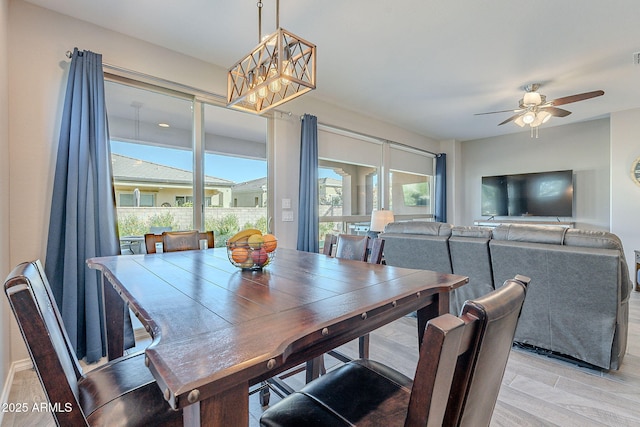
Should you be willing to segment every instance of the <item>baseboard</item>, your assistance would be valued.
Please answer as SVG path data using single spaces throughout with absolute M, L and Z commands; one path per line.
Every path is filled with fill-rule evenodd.
M 25 359 L 21 360 L 15 361 L 11 364 L 4 386 L 3 384 L 2 394 L 0 396 L 0 406 L 4 407 L 5 404 L 8 403 L 8 397 L 9 397 L 15 374 L 17 372 L 32 368 L 33 366 L 31 359 Z M 2 425 L 4 411 L 0 411 L 0 425 Z

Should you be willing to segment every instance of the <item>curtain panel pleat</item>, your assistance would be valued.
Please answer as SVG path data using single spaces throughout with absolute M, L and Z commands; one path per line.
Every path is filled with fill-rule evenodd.
M 301 128 L 301 149 L 300 153 L 299 196 L 298 233 L 297 250 L 319 253 L 319 224 L 318 201 L 318 140 L 317 117 L 307 114 L 302 117 Z
M 434 218 L 436 222 L 447 222 L 446 191 L 447 186 L 446 183 L 446 153 L 438 153 L 436 157 L 435 184 L 435 204 L 434 208 L 435 218 Z
M 71 59 L 56 162 L 45 265 L 45 271 L 49 280 L 67 332 L 79 358 L 85 357 L 88 363 L 96 361 L 105 354 L 106 346 L 104 332 L 101 286 L 99 272 L 87 269 L 86 260 L 91 257 L 116 255 L 120 253 L 116 222 L 115 199 L 112 180 L 109 139 L 101 55 L 88 51 L 80 51 L 75 48 Z M 132 344 L 132 334 L 130 329 L 126 335 L 127 346 Z

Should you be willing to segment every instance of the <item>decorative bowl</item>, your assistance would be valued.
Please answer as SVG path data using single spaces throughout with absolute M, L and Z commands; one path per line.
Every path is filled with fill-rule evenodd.
M 273 241 L 265 243 L 264 242 L 256 243 L 248 243 L 245 241 L 231 242 L 227 241 L 226 243 L 228 258 L 233 265 L 244 270 L 259 270 L 269 265 L 272 260 L 275 256 L 276 250 L 275 238 Z

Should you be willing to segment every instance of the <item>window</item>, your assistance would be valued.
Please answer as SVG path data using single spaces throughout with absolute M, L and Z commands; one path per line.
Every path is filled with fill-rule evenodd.
M 124 207 L 155 207 L 155 194 L 138 194 L 139 199 L 136 206 L 136 197 L 135 193 L 119 193 L 119 206 Z
M 188 206 L 193 206 L 193 197 L 191 196 L 176 196 L 175 199 L 175 206 L 181 207 Z
M 319 126 L 318 139 L 319 162 L 318 175 L 318 195 L 320 226 L 320 242 L 324 242 L 324 235 L 329 232 L 338 233 L 364 234 L 368 232 L 372 210 L 381 208 L 393 210 L 397 219 L 432 218 L 431 194 L 434 156 L 428 153 L 396 144 L 339 130 Z M 385 176 L 380 176 L 381 170 L 389 171 Z
M 222 246 L 231 235 L 244 228 L 257 228 L 267 233 L 267 205 L 268 201 L 267 174 L 267 143 L 266 138 L 267 120 L 263 117 L 206 104 L 204 110 L 204 191 L 205 203 L 204 216 L 205 228 L 215 230 L 215 246 Z M 207 198 L 212 201 L 207 204 Z
M 389 187 L 390 192 L 388 208 L 393 211 L 395 215 L 417 215 L 422 216 L 432 214 L 432 204 L 431 191 L 433 183 L 434 158 L 426 153 L 393 144 L 389 149 L 389 164 L 390 168 Z
M 196 98 L 197 94 L 185 93 L 106 74 L 105 87 L 111 142 L 111 151 L 119 232 L 121 236 L 140 236 L 159 227 L 172 230 L 205 229 L 215 231 L 217 245 L 224 245 L 225 236 L 249 225 L 266 230 L 268 201 L 266 139 L 267 119 L 209 104 Z

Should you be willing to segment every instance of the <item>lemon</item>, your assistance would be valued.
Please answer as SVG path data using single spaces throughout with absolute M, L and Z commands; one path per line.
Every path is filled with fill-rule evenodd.
M 250 236 L 249 235 L 248 242 L 249 246 L 254 249 L 258 249 L 261 248 L 264 243 L 264 239 L 262 235 L 260 234 L 254 234 Z

